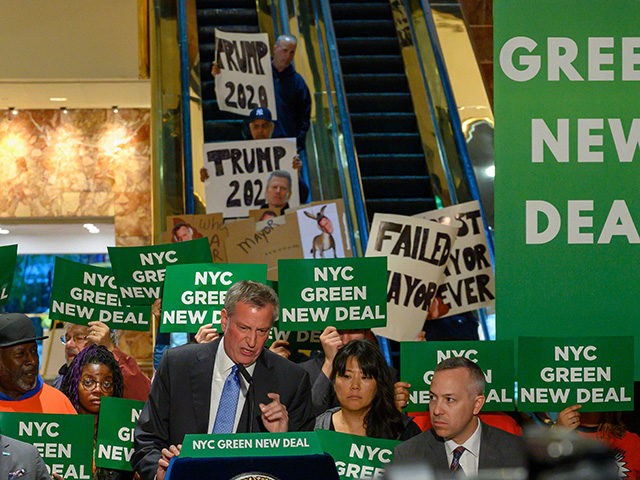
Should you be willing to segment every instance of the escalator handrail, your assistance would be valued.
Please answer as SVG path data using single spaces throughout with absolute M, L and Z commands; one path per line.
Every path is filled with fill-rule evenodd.
M 182 144 L 184 160 L 184 168 L 183 175 L 184 179 L 185 205 L 185 214 L 195 214 L 195 203 L 193 177 L 192 142 L 191 123 L 190 100 L 190 66 L 189 62 L 187 25 L 186 0 L 178 0 L 177 22 L 178 26 L 178 44 L 180 60 L 180 83 L 181 97 L 180 102 L 181 112 Z
M 316 25 L 324 24 L 329 53 L 328 57 L 331 67 L 338 110 L 345 148 L 347 166 L 353 199 L 353 206 L 358 227 L 360 243 L 362 252 L 366 251 L 369 233 L 369 228 L 363 193 L 360 181 L 360 175 L 356 158 L 352 127 L 344 87 L 341 67 L 339 57 L 337 43 L 329 3 L 321 0 L 320 5 L 322 18 L 318 18 L 316 4 L 314 0 L 314 12 Z M 349 199 L 347 195 L 343 195 L 346 210 Z M 334 136 L 338 135 L 334 128 Z M 343 172 L 339 167 L 338 171 Z M 337 122 L 332 122 L 335 126 Z M 338 145 L 338 139 L 335 144 Z

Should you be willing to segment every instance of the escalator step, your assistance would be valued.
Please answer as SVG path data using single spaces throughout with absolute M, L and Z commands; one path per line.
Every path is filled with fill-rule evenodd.
M 413 104 L 409 93 L 390 93 L 382 95 L 373 93 L 351 94 L 347 93 L 347 99 L 350 112 L 354 113 L 375 112 L 408 112 L 413 111 Z
M 412 176 L 387 176 L 365 177 L 363 175 L 362 180 L 363 189 L 367 199 L 400 198 L 420 198 L 429 196 L 429 182 L 428 177 L 424 176 L 420 177 Z
M 396 198 L 380 199 L 372 199 L 367 201 L 367 210 L 371 221 L 375 212 L 405 215 L 413 215 L 435 209 L 436 207 L 435 199 L 431 197 L 413 198 L 400 199 Z
M 226 25 L 219 29 L 226 31 L 231 32 L 246 33 L 256 33 L 260 31 L 257 25 Z M 198 36 L 200 42 L 202 38 L 206 41 L 212 42 L 215 37 L 215 30 L 216 26 L 204 26 L 199 28 Z
M 423 152 L 420 137 L 417 133 L 388 133 L 384 134 L 376 133 L 357 133 L 353 135 L 358 152 L 363 154 L 386 153 L 419 153 Z
M 378 74 L 383 73 L 404 73 L 404 67 L 402 59 L 399 55 L 358 55 L 356 56 L 341 56 L 341 67 L 343 74 L 372 73 Z
M 373 31 L 378 36 L 396 36 L 396 31 L 393 21 L 390 17 L 386 20 L 362 20 L 354 21 L 353 19 L 339 20 L 334 19 L 333 25 L 336 37 L 369 37 Z
M 230 8 L 224 9 L 216 8 L 197 10 L 197 21 L 200 26 L 211 26 L 209 25 L 223 26 L 236 24 L 241 25 L 257 24 L 258 16 L 254 5 L 253 9 L 247 8 Z
M 370 19 L 383 19 L 388 20 L 391 15 L 389 2 L 371 2 L 367 1 L 363 2 L 351 2 L 345 2 L 337 3 L 331 2 L 331 11 L 333 19 L 356 18 L 359 20 Z
M 214 121 L 204 121 L 204 134 L 205 142 L 232 141 L 239 140 L 243 140 L 242 129 L 242 120 L 232 121 L 221 121 L 217 119 Z
M 382 74 L 362 73 L 360 74 L 353 74 L 343 75 L 343 79 L 346 91 L 353 93 L 396 92 L 408 92 L 409 88 L 405 75 L 399 73 L 393 74 Z
M 427 176 L 427 171 L 424 154 L 387 154 L 377 153 L 375 154 L 359 154 L 358 157 L 360 171 L 362 176 L 388 175 L 392 174 L 403 175 L 410 175 Z
M 351 113 L 351 124 L 355 132 L 369 132 L 373 133 L 390 132 L 417 132 L 417 126 L 416 119 L 413 112 L 395 112 L 391 113 Z
M 197 0 L 196 3 L 198 9 L 206 9 L 204 8 L 218 9 L 225 8 L 223 9 L 242 8 L 253 8 L 255 11 L 255 0 Z
M 339 55 L 365 55 L 369 54 L 384 55 L 386 54 L 399 55 L 399 44 L 396 36 L 389 36 L 387 37 L 372 37 L 368 38 L 356 37 L 352 37 L 342 38 L 337 40 Z

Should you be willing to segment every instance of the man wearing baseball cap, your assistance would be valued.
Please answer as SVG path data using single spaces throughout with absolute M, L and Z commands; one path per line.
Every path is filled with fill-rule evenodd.
M 0 314 L 0 411 L 9 412 L 36 413 L 63 413 L 76 414 L 75 409 L 67 397 L 59 391 L 45 383 L 39 373 L 39 359 L 36 340 L 47 338 L 46 336 L 37 336 L 35 328 L 31 320 L 26 315 L 17 313 Z

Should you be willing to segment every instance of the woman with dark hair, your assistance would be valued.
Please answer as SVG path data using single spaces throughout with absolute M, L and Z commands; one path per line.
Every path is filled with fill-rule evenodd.
M 102 397 L 115 397 L 122 398 L 124 389 L 123 377 L 117 361 L 113 355 L 106 347 L 94 343 L 85 348 L 75 357 L 68 370 L 63 377 L 60 389 L 69 399 L 79 414 L 89 414 L 94 415 L 94 449 L 97 431 L 100 406 Z M 93 467 L 93 480 L 129 480 L 133 478 L 133 472 L 98 468 Z
M 316 418 L 316 429 L 334 430 L 338 432 L 384 439 L 406 440 L 420 433 L 419 427 L 408 417 L 400 413 L 394 403 L 394 387 L 390 371 L 378 347 L 367 340 L 353 340 L 338 351 L 333 361 L 331 379 L 339 405 L 329 409 Z

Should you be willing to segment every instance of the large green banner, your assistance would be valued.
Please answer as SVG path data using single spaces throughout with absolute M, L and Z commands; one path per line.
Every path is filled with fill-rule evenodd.
M 437 364 L 450 357 L 464 357 L 478 364 L 484 372 L 486 381 L 484 411 L 515 411 L 514 390 L 514 346 L 512 341 L 439 341 L 437 342 L 402 342 L 400 348 L 401 380 L 411 384 L 409 400 L 406 411 L 424 411 L 428 409 L 430 384 Z
M 168 265 L 211 262 L 212 258 L 207 238 L 199 238 L 194 240 L 176 243 L 137 247 L 108 247 L 109 255 L 116 280 L 123 302 L 130 305 L 150 305 L 157 299 L 162 297 L 162 290 L 166 269 Z
M 637 100 L 640 96 L 640 37 L 637 30 L 640 13 L 637 0 L 538 0 L 534 2 L 497 0 L 493 4 L 495 53 L 495 155 L 496 173 L 495 196 L 497 337 L 514 339 L 520 335 L 572 335 L 576 332 L 597 336 L 605 332 L 636 337 L 636 378 L 640 378 L 639 322 L 634 313 L 640 293 L 640 237 L 639 233 L 640 198 L 638 194 L 640 129 Z
M 267 264 L 195 264 L 175 265 L 167 267 L 162 306 L 162 322 L 160 328 L 160 332 L 197 332 L 202 325 L 211 324 L 216 331 L 221 331 L 220 318 L 220 313 L 224 306 L 227 291 L 233 284 L 243 280 L 253 280 L 265 284 L 267 275 Z
M 518 355 L 518 377 L 519 399 L 518 406 L 520 411 L 559 411 L 568 406 L 578 404 L 582 405 L 581 411 L 616 411 L 633 410 L 633 339 L 629 337 L 603 337 L 562 338 L 528 337 L 520 337 Z
M 385 469 L 391 462 L 393 458 L 393 450 L 401 441 L 366 437 L 325 430 L 315 430 L 325 452 L 331 455 L 335 462 L 338 473 L 342 480 L 353 479 L 383 479 L 385 475 Z
M 115 397 L 101 397 L 100 412 L 96 442 L 95 459 L 96 466 L 111 469 L 133 471 L 130 462 L 133 453 L 134 431 L 136 423 L 145 402 Z
M 0 432 L 5 435 L 32 444 L 37 448 L 45 463 L 49 472 L 59 474 L 64 480 L 92 480 L 92 471 L 94 415 L 70 415 L 4 412 L 0 414 Z
M 5 305 L 8 299 L 12 284 L 16 265 L 17 255 L 17 244 L 13 245 L 9 245 L 0 247 L 0 306 Z
M 279 260 L 278 264 L 281 313 L 278 326 L 281 331 L 299 331 L 322 330 L 328 326 L 334 326 L 339 329 L 360 329 L 386 326 L 387 320 L 386 285 L 387 261 L 385 257 L 357 258 L 310 260 Z
M 123 306 L 111 269 L 83 264 L 56 257 L 50 305 L 50 316 L 54 319 L 85 325 L 90 321 L 101 321 L 113 328 L 125 330 L 149 330 L 151 315 L 151 310 L 149 306 Z

